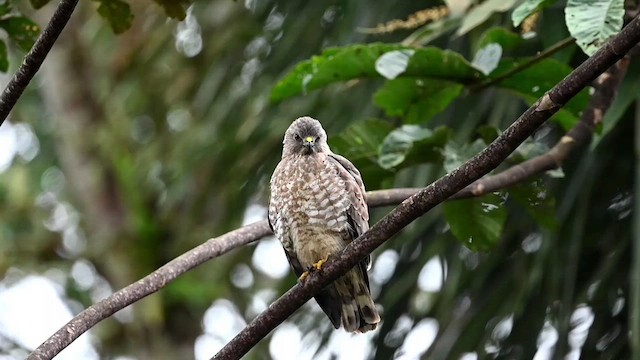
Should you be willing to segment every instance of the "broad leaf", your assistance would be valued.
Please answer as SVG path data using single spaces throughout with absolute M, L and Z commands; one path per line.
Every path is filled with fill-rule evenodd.
M 391 117 L 402 117 L 405 123 L 424 123 L 428 121 L 435 115 L 443 111 L 455 99 L 460 95 L 463 89 L 462 85 L 451 82 L 439 80 L 427 79 L 402 78 L 388 81 L 378 90 L 374 96 L 374 103 L 385 111 L 386 114 Z
M 504 206 L 504 201 L 500 196 L 493 194 L 488 194 L 481 197 L 469 199 L 452 201 L 445 202 L 443 206 L 445 217 L 454 236 L 468 248 L 475 251 L 482 251 L 491 249 L 496 245 L 501 235 L 507 215 L 507 212 Z
M 465 144 L 461 146 L 454 143 L 450 143 L 445 146 L 442 153 L 444 157 L 444 167 L 446 172 L 450 172 L 456 169 L 461 165 L 481 151 L 486 147 L 486 143 L 482 139 L 478 139 L 469 144 Z
M 130 28 L 133 18 L 129 4 L 121 0 L 94 0 L 100 3 L 97 11 L 110 25 L 114 33 L 118 34 L 123 32 Z
M 377 162 L 378 154 L 378 148 L 386 136 L 393 128 L 388 122 L 373 119 L 369 120 L 355 122 L 351 124 L 337 135 L 330 136 L 329 141 L 331 148 L 334 152 L 346 157 L 360 170 L 367 189 L 370 190 L 387 187 L 393 185 L 389 183 L 393 178 L 393 173 L 380 167 Z
M 35 42 L 40 32 L 40 30 L 37 24 L 28 18 L 21 16 L 9 16 L 11 17 L 6 17 L 0 20 L 0 25 L 7 33 L 10 38 L 14 42 L 24 51 L 29 51 Z
M 376 44 L 356 45 L 338 48 L 329 48 L 320 55 L 300 63 L 281 80 L 274 88 L 271 95 L 271 100 L 275 102 L 303 93 L 320 88 L 332 83 L 359 78 L 381 78 L 380 74 L 376 69 L 375 63 L 380 57 L 389 52 L 408 50 L 413 51 L 402 75 L 408 77 L 422 77 L 453 81 L 461 83 L 471 83 L 483 78 L 482 74 L 471 66 L 460 54 L 454 52 L 433 47 L 420 48 L 416 49 L 406 46 L 375 43 Z
M 509 30 L 501 27 L 492 27 L 483 33 L 480 38 L 477 45 L 477 49 L 481 49 L 485 47 L 490 44 L 499 44 L 502 48 L 504 52 L 509 52 L 514 50 L 522 45 L 526 42 L 520 35 Z
M 503 53 L 501 45 L 496 43 L 492 43 L 485 46 L 477 51 L 472 62 L 472 66 L 477 69 L 481 71 L 483 74 L 488 75 L 497 68 Z
M 624 0 L 569 0 L 565 9 L 565 17 L 567 28 L 585 54 L 591 56 L 611 37 L 615 35 L 622 29 L 624 13 Z
M 535 13 L 555 3 L 557 0 L 526 0 L 521 4 L 514 10 L 512 14 L 512 18 L 513 26 L 516 27 L 520 25 L 526 18 Z
M 404 125 L 399 128 L 394 130 L 388 134 L 380 146 L 378 162 L 381 168 L 388 169 L 398 168 L 401 164 L 404 167 L 427 162 L 440 161 L 442 157 L 441 153 L 451 134 L 451 129 L 444 127 L 440 127 L 433 130 L 428 129 L 415 125 Z
M 570 67 L 554 59 L 545 59 L 537 63 L 512 75 L 498 83 L 497 86 L 512 90 L 524 98 L 529 104 L 533 103 L 565 77 L 573 70 Z M 585 89 L 568 102 L 563 108 L 554 115 L 554 120 L 558 121 L 566 130 L 573 127 L 581 115 L 581 113 L 587 105 L 590 97 L 588 93 L 588 89 Z M 514 68 L 518 66 L 518 63 L 508 59 L 504 59 L 490 77 L 499 77 Z
M 556 204 L 555 200 L 542 183 L 538 180 L 522 184 L 516 186 L 507 190 L 509 194 L 519 205 L 523 207 L 528 214 L 542 227 L 549 230 L 553 230 L 557 227 L 556 212 Z

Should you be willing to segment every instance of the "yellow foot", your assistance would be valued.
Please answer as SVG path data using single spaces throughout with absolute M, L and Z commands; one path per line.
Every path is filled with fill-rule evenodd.
M 301 283 L 304 282 L 311 272 L 316 271 L 320 271 L 322 270 L 322 266 L 328 261 L 329 256 L 328 254 L 325 258 L 321 259 L 315 263 L 314 263 L 310 266 L 309 266 L 307 271 L 305 271 L 300 275 L 299 280 Z
M 313 268 L 314 268 L 319 271 L 321 270 L 323 264 L 327 262 L 329 257 L 329 254 L 322 259 L 313 264 Z

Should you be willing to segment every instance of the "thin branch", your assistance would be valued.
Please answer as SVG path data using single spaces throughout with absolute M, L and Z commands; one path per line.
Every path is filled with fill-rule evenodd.
M 515 66 L 511 69 L 500 75 L 494 78 L 489 79 L 486 81 L 470 87 L 470 91 L 475 92 L 499 83 L 517 73 L 522 71 L 547 58 L 554 54 L 558 51 L 574 43 L 575 40 L 571 37 L 561 40 L 528 60 L 521 63 Z
M 2 124 L 21 96 L 27 86 L 40 68 L 46 57 L 69 20 L 79 0 L 61 0 L 51 19 L 36 41 L 34 45 L 31 49 L 25 56 L 22 63 L 5 88 L 3 92 L 0 96 L 0 126 Z
M 410 223 L 469 184 L 485 175 L 501 163 L 530 135 L 574 96 L 619 59 L 640 40 L 640 18 L 637 17 L 616 36 L 608 42 L 595 54 L 582 64 L 541 98 L 484 150 L 467 162 L 403 202 L 356 240 L 349 244 L 340 255 L 326 263 L 321 273 L 312 273 L 305 281 L 303 286 L 298 284 L 273 303 L 219 351 L 213 359 L 239 359 L 276 327 L 323 288 L 355 266 L 366 256 Z

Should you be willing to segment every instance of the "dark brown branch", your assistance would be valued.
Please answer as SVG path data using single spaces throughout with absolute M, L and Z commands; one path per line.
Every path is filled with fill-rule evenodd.
M 36 41 L 34 45 L 24 58 L 22 63 L 0 96 L 0 126 L 2 124 L 24 91 L 27 86 L 40 68 L 46 57 L 69 20 L 79 0 L 61 0 L 51 19 Z
M 640 18 L 636 18 L 615 37 L 608 42 L 595 54 L 582 64 L 541 98 L 484 150 L 467 162 L 403 202 L 364 234 L 347 246 L 343 252 L 324 266 L 322 273 L 313 273 L 305 281 L 304 286 L 296 285 L 271 305 L 217 353 L 214 359 L 239 359 L 277 326 L 311 298 L 316 293 L 353 267 L 366 256 L 410 223 L 463 188 L 495 168 L 502 162 L 530 135 L 562 106 L 598 76 L 617 61 L 640 40 Z

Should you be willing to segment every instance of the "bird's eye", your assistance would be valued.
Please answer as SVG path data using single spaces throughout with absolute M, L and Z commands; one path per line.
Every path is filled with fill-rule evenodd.
M 319 138 L 321 137 L 317 136 L 316 135 L 315 142 L 317 142 L 321 139 Z
M 303 139 L 297 134 L 294 135 L 296 141 L 300 141 Z

